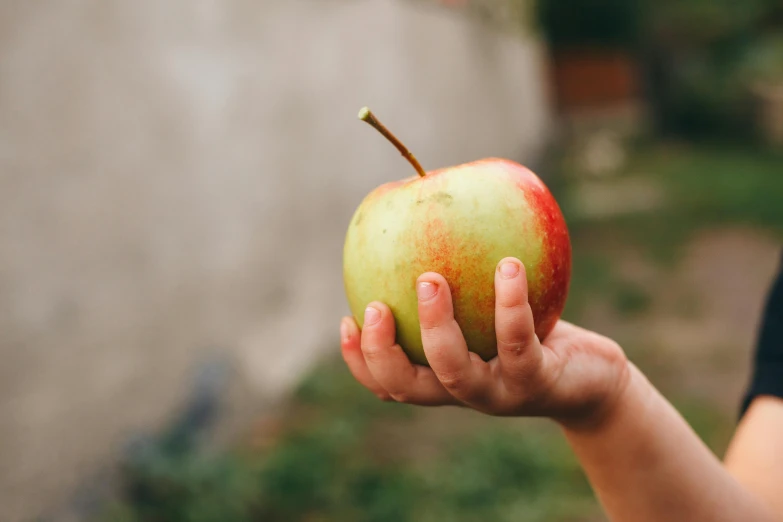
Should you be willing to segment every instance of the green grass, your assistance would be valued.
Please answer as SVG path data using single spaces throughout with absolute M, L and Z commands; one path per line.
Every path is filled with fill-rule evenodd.
M 757 151 L 705 148 L 707 149 L 662 151 L 658 157 L 640 158 L 650 162 L 651 175 L 658 175 L 672 194 L 671 219 L 676 223 L 684 223 L 693 226 L 714 226 L 718 224 L 744 224 L 767 228 L 783 234 L 783 156 Z
M 618 176 L 619 180 L 631 175 L 648 179 L 661 188 L 663 195 L 662 205 L 654 210 L 601 218 L 593 218 L 579 214 L 575 200 L 580 197 L 574 182 L 581 174 L 568 157 L 552 166 L 560 176 L 572 182 L 557 183 L 555 190 L 578 246 L 581 237 L 612 237 L 642 250 L 652 258 L 661 261 L 676 261 L 678 251 L 694 233 L 702 229 L 728 225 L 741 225 L 759 228 L 783 236 L 783 155 L 767 151 L 739 148 L 711 146 L 646 145 L 632 154 L 628 164 Z M 612 184 L 614 177 L 605 183 Z
M 662 202 L 659 208 L 605 217 L 586 216 L 579 211 L 579 182 L 585 175 L 568 154 L 562 154 L 560 160 L 551 164 L 556 179 L 552 187 L 566 217 L 572 236 L 574 255 L 572 286 L 565 316 L 577 321 L 593 295 L 608 296 L 614 308 L 623 315 L 632 316 L 648 311 L 650 303 L 649 291 L 634 282 L 620 277 L 615 269 L 615 257 L 618 252 L 634 251 L 664 269 L 673 269 L 681 257 L 683 247 L 700 231 L 727 226 L 742 226 L 762 230 L 783 238 L 783 155 L 765 151 L 713 146 L 688 146 L 648 144 L 633 152 L 625 168 L 614 177 L 600 183 L 610 185 L 629 176 L 651 180 L 662 191 Z
M 563 521 L 596 520 L 599 510 L 583 474 L 558 431 L 545 422 L 514 422 L 458 412 L 442 417 L 434 410 L 380 402 L 354 382 L 339 358 L 321 364 L 299 386 L 284 417 L 282 432 L 269 449 L 206 454 L 197 448 L 148 460 L 125 470 L 126 493 L 118 504 L 109 508 L 101 520 L 121 522 L 176 521 L 188 522 L 313 521 L 368 522 L 442 521 Z M 577 322 L 599 298 L 605 300 L 621 320 L 642 316 L 652 309 L 656 290 L 620 274 L 615 263 L 619 252 L 639 253 L 665 271 L 675 266 L 682 247 L 699 230 L 727 225 L 745 225 L 783 235 L 783 159 L 768 153 L 726 148 L 646 145 L 635 151 L 620 178 L 639 175 L 655 181 L 664 193 L 662 208 L 600 219 L 580 215 L 570 203 L 580 172 L 566 160 L 558 164 L 564 183 L 551 183 L 568 219 L 574 246 L 574 270 L 566 317 Z M 686 395 L 674 395 L 673 402 L 714 450 L 723 451 L 733 428 L 734 419 L 725 414 L 725 405 Z M 673 363 L 660 357 L 657 349 L 642 338 L 624 344 L 629 354 L 642 368 L 665 381 Z M 699 312 L 698 295 L 681 305 L 690 315 Z
M 308 520 L 373 521 L 500 520 L 558 520 L 576 511 L 594 513 L 596 509 L 587 483 L 562 439 L 550 430 L 535 429 L 525 431 L 486 419 L 471 419 L 466 432 L 455 436 L 436 435 L 429 443 L 439 449 L 422 460 L 415 446 L 433 435 L 427 427 L 427 417 L 431 410 L 380 402 L 355 382 L 340 361 L 333 361 L 318 368 L 297 390 L 297 416 L 310 415 L 319 422 L 305 426 L 304 431 L 286 436 L 280 447 L 271 454 L 266 469 L 276 470 L 267 477 L 267 484 L 275 484 L 275 494 L 268 496 L 274 520 Z M 404 433 L 404 437 L 389 437 L 382 427 L 394 422 L 396 431 Z M 390 448 L 406 444 L 409 448 Z
M 518 428 L 484 421 L 467 436 L 448 437 L 436 442 L 440 449 L 424 461 L 412 456 L 388 459 L 388 450 L 400 441 L 384 440 L 377 428 L 392 421 L 400 430 L 410 430 L 410 445 L 428 434 L 416 420 L 417 413 L 430 411 L 403 405 L 381 403 L 357 384 L 339 361 L 332 361 L 317 368 L 299 387 L 286 420 L 287 428 L 271 450 L 248 453 L 241 451 L 208 456 L 196 450 L 162 457 L 128 470 L 129 491 L 135 491 L 136 501 L 111 507 L 101 519 L 116 522 L 167 521 L 200 522 L 303 521 L 377 522 L 506 520 L 510 521 L 579 520 L 575 515 L 594 514 L 596 509 L 587 483 L 561 437 L 552 437 L 552 429 L 523 431 Z

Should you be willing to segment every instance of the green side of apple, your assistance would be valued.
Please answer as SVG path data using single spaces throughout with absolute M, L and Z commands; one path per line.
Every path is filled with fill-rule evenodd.
M 389 306 L 395 316 L 397 341 L 416 364 L 428 364 L 422 347 L 415 289 L 416 279 L 423 273 L 431 271 L 443 274 L 451 287 L 456 318 L 471 350 L 487 361 L 496 354 L 494 323 L 494 272 L 499 261 L 506 256 L 518 257 L 525 264 L 531 297 L 544 282 L 538 268 L 544 255 L 543 235 L 534 211 L 516 180 L 500 166 L 486 165 L 481 168 L 466 165 L 379 187 L 365 198 L 354 214 L 347 232 L 344 249 L 344 283 L 351 311 L 361 328 L 365 308 L 371 301 L 381 301 Z

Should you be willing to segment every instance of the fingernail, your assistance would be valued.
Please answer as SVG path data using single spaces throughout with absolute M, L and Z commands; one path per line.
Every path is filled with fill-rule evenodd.
M 436 295 L 438 289 L 436 283 L 426 282 L 421 282 L 417 284 L 417 290 L 418 300 L 425 301 L 430 299 Z
M 519 272 L 519 268 L 518 264 L 510 261 L 505 261 L 507 262 L 502 263 L 499 270 L 502 277 L 506 279 L 510 279 L 515 277 Z
M 381 318 L 381 314 L 379 310 L 371 306 L 368 306 L 365 311 L 364 320 L 364 326 L 372 325 L 378 322 Z
M 348 320 L 344 318 L 341 322 L 340 327 L 340 332 L 342 343 L 345 344 L 350 340 L 350 331 L 348 323 Z

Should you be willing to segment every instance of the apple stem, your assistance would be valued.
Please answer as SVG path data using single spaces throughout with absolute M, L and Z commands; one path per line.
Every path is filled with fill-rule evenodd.
M 426 173 L 418 161 L 415 157 L 396 136 L 395 136 L 383 125 L 367 107 L 363 107 L 359 113 L 358 117 L 373 127 L 392 143 L 398 150 L 411 164 L 420 176 L 424 177 Z

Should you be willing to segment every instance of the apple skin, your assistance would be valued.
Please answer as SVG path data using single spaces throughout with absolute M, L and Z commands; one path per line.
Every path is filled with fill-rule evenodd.
M 465 337 L 469 349 L 487 361 L 496 355 L 494 274 L 499 260 L 509 256 L 519 258 L 526 268 L 530 304 L 538 337 L 543 340 L 554 327 L 564 309 L 571 276 L 571 246 L 567 227 L 559 206 L 543 182 L 530 170 L 509 160 L 489 158 L 382 185 L 367 195 L 355 212 L 347 231 L 344 247 L 343 272 L 346 294 L 351 312 L 361 329 L 366 306 L 374 300 L 389 305 L 395 319 L 397 341 L 414 363 L 427 365 L 421 339 L 415 283 L 424 272 L 437 272 L 446 278 L 452 292 L 455 317 Z

